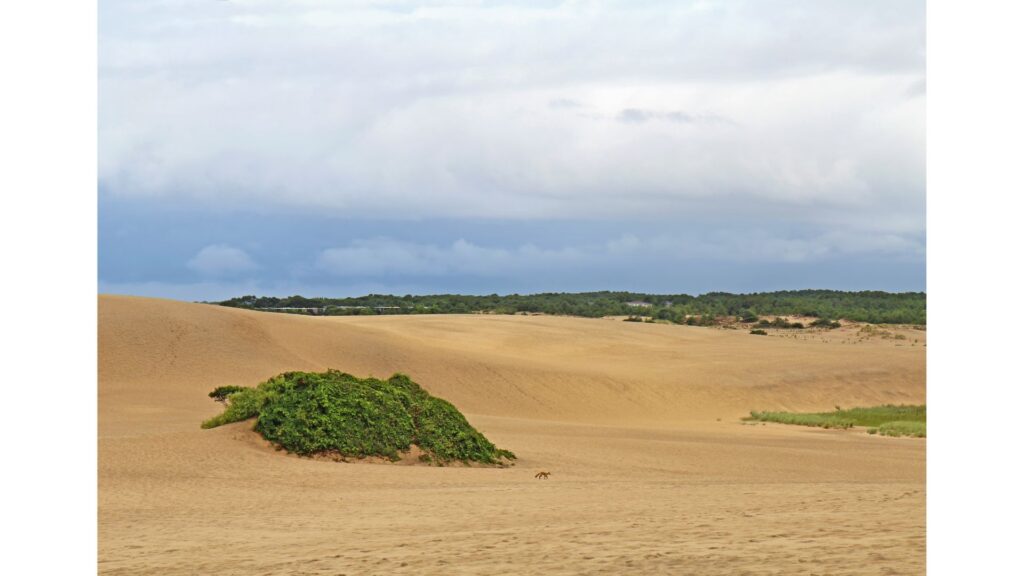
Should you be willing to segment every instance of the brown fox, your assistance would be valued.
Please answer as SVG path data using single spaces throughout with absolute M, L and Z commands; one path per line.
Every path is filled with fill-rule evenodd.
M 538 472 L 535 476 L 535 478 L 540 479 L 546 479 L 550 476 L 550 472 L 544 471 L 540 471 L 542 472 Z

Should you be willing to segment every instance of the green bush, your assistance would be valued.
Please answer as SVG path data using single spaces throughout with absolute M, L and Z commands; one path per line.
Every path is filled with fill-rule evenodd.
M 246 420 L 257 416 L 264 401 L 264 395 L 262 390 L 242 387 L 240 391 L 225 396 L 227 405 L 223 413 L 202 423 L 202 428 L 207 429 L 230 423 Z
M 230 395 L 244 390 L 247 388 L 240 386 L 227 385 L 218 387 L 209 393 L 209 397 L 210 397 L 220 402 L 225 402 Z
M 701 315 L 699 316 L 689 316 L 679 321 L 680 324 L 684 324 L 690 326 L 715 326 L 715 317 L 712 315 Z
M 790 322 L 784 318 L 778 317 L 770 321 L 762 318 L 757 324 L 758 326 L 765 327 L 771 327 L 783 329 L 801 329 L 805 326 L 799 322 Z
M 511 452 L 497 448 L 469 424 L 461 413 L 450 403 L 432 396 L 405 375 L 397 374 L 386 380 L 367 378 L 363 379 L 335 370 L 322 373 L 289 372 L 270 379 L 256 387 L 229 394 L 226 412 L 203 423 L 203 429 L 256 417 L 255 430 L 279 447 L 300 455 L 329 453 L 349 457 L 383 456 L 395 460 L 415 444 L 424 451 L 424 459 L 440 464 L 453 461 L 501 464 L 516 457 Z
M 754 329 L 750 331 L 750 334 L 757 335 L 762 335 L 767 336 L 768 334 L 765 330 L 761 329 Z
M 819 318 L 810 323 L 810 326 L 815 327 L 823 327 L 833 329 L 841 327 L 841 324 L 837 321 L 833 321 L 826 318 Z

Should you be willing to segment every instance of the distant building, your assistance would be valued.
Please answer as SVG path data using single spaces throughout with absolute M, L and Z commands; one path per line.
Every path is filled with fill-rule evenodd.
M 628 302 L 624 303 L 628 306 L 635 307 L 651 307 L 652 305 L 651 303 L 640 301 L 630 301 L 632 302 Z

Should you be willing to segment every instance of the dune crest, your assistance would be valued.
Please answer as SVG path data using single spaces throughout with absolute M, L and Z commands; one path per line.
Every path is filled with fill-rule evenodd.
M 859 346 L 751 336 L 745 332 L 681 326 L 649 325 L 565 317 L 476 315 L 442 316 L 314 317 L 252 312 L 209 305 L 129 297 L 100 297 L 100 391 L 130 396 L 165 395 L 173 386 L 175 400 L 209 413 L 204 394 L 216 385 L 252 385 L 284 371 L 338 368 L 360 376 L 408 373 L 432 393 L 455 403 L 463 411 L 486 415 L 611 424 L 673 425 L 690 421 L 740 417 L 752 409 L 826 409 L 836 405 L 866 405 L 890 402 L 924 402 L 925 347 L 898 347 L 881 341 Z

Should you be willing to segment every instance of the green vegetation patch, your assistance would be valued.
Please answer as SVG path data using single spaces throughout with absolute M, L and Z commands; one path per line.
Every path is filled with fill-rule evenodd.
M 336 370 L 320 373 L 288 372 L 270 379 L 254 388 L 242 388 L 224 395 L 227 406 L 222 414 L 203 422 L 202 428 L 210 428 L 255 417 L 255 430 L 277 446 L 300 455 L 335 454 L 345 457 L 381 456 L 396 460 L 415 445 L 425 453 L 419 459 L 441 464 L 455 461 L 502 465 L 516 458 L 512 452 L 498 448 L 470 425 L 462 414 L 449 402 L 432 396 L 407 376 L 398 373 L 386 380 L 371 378 L 362 379 Z M 213 392 L 224 391 L 225 386 Z
M 218 302 L 224 306 L 284 313 L 322 315 L 439 314 L 486 312 L 500 314 L 537 313 L 590 317 L 637 315 L 641 307 L 644 315 L 678 324 L 712 326 L 720 319 L 734 318 L 746 323 L 758 322 L 761 316 L 805 316 L 823 320 L 818 326 L 837 327 L 833 320 L 842 319 L 880 324 L 926 324 L 926 293 L 893 293 L 874 291 L 849 292 L 828 290 L 799 290 L 743 294 L 716 292 L 695 296 L 684 294 L 653 294 L 625 292 L 549 293 L 522 295 L 466 295 L 450 294 L 405 296 L 373 294 L 346 298 L 308 298 L 298 295 L 281 298 L 249 295 Z M 779 328 L 799 328 L 793 325 Z
M 852 420 L 827 413 L 804 413 L 774 412 L 768 411 L 762 412 L 752 411 L 750 417 L 744 419 L 749 420 L 826 428 L 836 428 L 847 429 L 855 425 Z
M 887 436 L 905 436 L 918 437 L 922 438 L 926 437 L 926 422 L 920 421 L 895 421 L 882 424 L 878 428 L 878 433 Z
M 922 405 L 883 405 L 872 407 L 854 408 L 844 410 L 837 406 L 835 411 L 812 413 L 777 412 L 767 411 L 752 411 L 747 420 L 829 428 L 847 429 L 856 426 L 869 427 L 868 433 L 895 436 L 926 437 L 926 407 Z
M 232 394 L 243 391 L 247 388 L 240 386 L 229 385 L 227 386 L 219 386 L 209 393 L 209 397 L 221 403 L 226 403 L 228 397 Z
M 769 327 L 787 329 L 802 329 L 805 327 L 803 323 L 799 322 L 790 322 L 783 318 L 778 317 L 771 321 L 764 319 L 760 320 L 757 325 L 764 327 Z
M 810 323 L 810 326 L 815 327 L 822 327 L 830 329 L 840 328 L 841 324 L 837 321 L 833 321 L 826 318 L 818 318 Z

